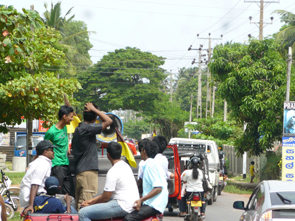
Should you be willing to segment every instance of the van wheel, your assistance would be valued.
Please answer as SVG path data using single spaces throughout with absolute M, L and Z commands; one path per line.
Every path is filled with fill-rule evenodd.
M 173 212 L 173 208 L 171 207 L 169 207 L 168 210 L 169 212 Z
M 208 205 L 212 205 L 213 203 L 213 198 L 211 197 L 208 201 Z
M 213 201 L 216 202 L 217 200 L 217 195 L 218 197 L 217 192 L 217 188 L 215 185 L 213 195 Z

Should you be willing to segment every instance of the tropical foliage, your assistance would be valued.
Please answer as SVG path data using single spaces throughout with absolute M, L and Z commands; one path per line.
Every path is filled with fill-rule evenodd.
M 231 43 L 224 45 L 219 45 L 214 48 L 213 61 L 209 66 L 215 80 L 220 82 L 219 91 L 222 98 L 226 99 L 231 109 L 231 115 L 241 124 L 247 124 L 245 132 L 235 141 L 235 145 L 240 154 L 247 150 L 252 154 L 258 155 L 272 146 L 273 141 L 280 140 L 282 133 L 282 123 L 283 103 L 285 98 L 286 82 L 285 74 L 286 70 L 286 63 L 278 52 L 279 46 L 273 39 L 267 39 L 260 41 L 252 39 L 247 45 L 236 43 Z
M 59 44 L 61 37 L 60 33 L 51 28 L 46 28 L 38 14 L 36 12 L 23 9 L 23 13 L 19 12 L 11 6 L 0 6 L 0 66 L 2 72 L 0 82 L 0 117 L 0 122 L 4 123 L 0 129 L 2 131 L 7 131 L 6 125 L 11 125 L 21 122 L 21 116 L 32 119 L 37 118 L 45 118 L 53 123 L 56 119 L 56 114 L 59 107 L 63 102 L 63 94 L 65 93 L 70 95 L 80 87 L 79 83 L 75 80 L 60 80 L 56 78 L 54 73 L 47 73 L 43 69 L 64 64 L 64 53 L 56 48 L 62 48 Z

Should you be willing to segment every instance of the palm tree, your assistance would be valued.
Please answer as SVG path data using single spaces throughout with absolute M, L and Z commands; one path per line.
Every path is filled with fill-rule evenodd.
M 73 7 L 68 10 L 64 17 L 61 17 L 61 2 L 56 3 L 58 4 L 53 5 L 53 3 L 51 3 L 51 8 L 49 12 L 48 9 L 48 4 L 46 3 L 45 2 L 44 6 L 46 9 L 46 10 L 43 15 L 44 15 L 44 17 L 43 21 L 45 25 L 55 28 L 57 30 L 59 30 L 62 35 L 65 36 L 64 31 L 64 30 L 66 23 L 72 21 L 75 16 L 75 15 L 72 16 L 68 19 L 66 19 L 66 16 L 70 14 Z
M 65 54 L 68 67 L 66 72 L 72 77 L 76 75 L 77 70 L 83 68 L 88 67 L 93 64 L 87 51 L 83 53 L 79 52 L 77 45 L 78 46 L 77 42 L 71 40 L 78 36 L 83 36 L 83 40 L 88 40 L 87 38 L 90 33 L 94 33 L 84 30 L 73 33 L 70 30 L 69 32 L 67 26 L 76 21 L 73 21 L 75 15 L 72 15 L 69 19 L 65 18 L 72 12 L 73 7 L 68 10 L 64 17 L 61 16 L 62 13 L 61 8 L 61 2 L 59 2 L 54 5 L 52 3 L 50 11 L 48 9 L 48 5 L 44 4 L 46 10 L 43 15 L 44 15 L 43 21 L 46 26 L 52 27 L 59 31 L 63 37 L 60 43 L 66 50 Z M 89 42 L 90 46 L 89 50 L 92 46 Z M 84 36 L 86 33 L 86 37 Z
M 275 38 L 280 41 L 282 45 L 285 52 L 283 53 L 286 53 L 286 49 L 291 46 L 294 52 L 295 46 L 295 14 L 292 13 L 284 10 L 277 10 L 272 13 L 276 13 L 280 15 L 281 17 L 281 21 L 286 23 L 285 24 L 280 30 L 281 31 L 275 34 Z

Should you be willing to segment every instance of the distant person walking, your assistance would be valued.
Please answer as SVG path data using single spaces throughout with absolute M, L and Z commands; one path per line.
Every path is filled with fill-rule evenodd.
M 113 121 L 111 118 L 97 108 L 97 106 L 91 103 L 86 103 L 84 107 L 83 117 L 84 121 L 78 125 L 73 135 L 72 144 L 72 148 L 74 157 L 76 177 L 75 199 L 76 199 L 77 210 L 79 210 L 82 202 L 92 199 L 94 195 L 98 194 L 98 160 L 96 140 L 96 135 L 101 133 L 103 129 L 104 129 L 111 125 Z M 98 115 L 101 120 L 103 124 L 94 124 Z
M 71 179 L 69 167 L 69 160 L 67 155 L 70 155 L 70 151 L 68 139 L 67 129 L 66 125 L 70 125 L 70 122 L 73 121 L 74 110 L 71 106 L 62 105 L 58 113 L 59 122 L 52 126 L 46 133 L 44 139 L 46 140 L 50 140 L 57 148 L 54 149 L 54 158 L 52 161 L 52 165 L 51 176 L 55 176 L 58 180 L 61 187 L 58 191 L 58 194 L 64 194 L 68 193 L 70 195 L 74 196 L 73 189 L 73 185 Z
M 250 183 L 254 183 L 253 182 L 255 176 L 255 174 L 254 163 L 255 165 L 254 161 L 251 161 L 250 172 L 251 179 Z

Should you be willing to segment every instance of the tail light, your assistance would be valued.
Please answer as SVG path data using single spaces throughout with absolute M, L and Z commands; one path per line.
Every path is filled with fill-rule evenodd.
M 272 219 L 272 211 L 270 210 L 265 212 L 264 212 L 261 216 L 259 220 L 260 221 L 271 221 Z
M 31 221 L 33 220 L 29 217 L 27 217 L 23 220 L 26 221 Z
M 222 177 L 222 174 L 220 172 L 219 177 Z
M 199 201 L 200 200 L 200 196 L 198 195 L 194 195 L 193 198 L 194 201 Z

